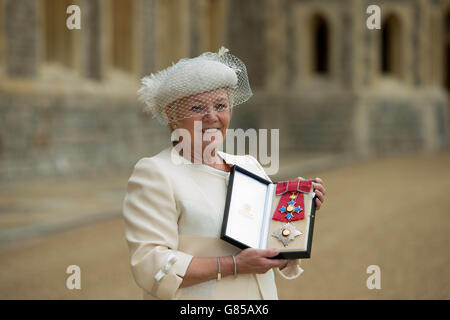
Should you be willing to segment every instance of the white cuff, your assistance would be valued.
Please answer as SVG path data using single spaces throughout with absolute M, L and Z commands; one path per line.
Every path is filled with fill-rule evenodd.
M 175 254 L 174 255 L 173 253 L 169 256 L 168 261 L 158 272 L 154 277 L 157 282 L 158 282 L 169 272 L 173 265 L 178 259 Z
M 287 266 L 281 270 L 278 268 L 276 268 L 279 274 L 284 278 L 288 280 L 290 280 L 294 279 L 298 277 L 302 274 L 304 270 L 300 267 L 300 264 L 301 260 L 299 259 L 295 259 L 293 260 L 289 260 Z
M 158 276 L 159 281 L 155 281 L 152 289 L 152 295 L 154 295 L 161 299 L 173 299 L 180 285 L 183 280 L 182 278 L 185 274 L 193 257 L 192 255 L 187 254 L 177 251 L 179 252 L 173 253 L 169 256 L 166 264 L 162 266 L 160 270 L 155 274 L 155 280 Z

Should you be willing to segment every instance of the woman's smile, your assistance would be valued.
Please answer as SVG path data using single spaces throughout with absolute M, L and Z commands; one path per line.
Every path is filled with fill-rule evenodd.
M 205 133 L 214 133 L 220 130 L 220 128 L 208 128 L 206 129 L 202 129 L 202 132 Z

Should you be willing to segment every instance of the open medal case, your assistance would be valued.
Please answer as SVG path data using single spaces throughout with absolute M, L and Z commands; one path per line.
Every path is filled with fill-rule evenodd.
M 280 249 L 280 254 L 273 258 L 287 259 L 310 258 L 314 226 L 315 214 L 314 194 L 311 180 L 303 181 L 298 180 L 273 183 L 240 167 L 235 164 L 230 173 L 228 188 L 221 234 L 222 239 L 242 249 L 249 248 L 256 248 L 260 249 L 275 248 Z

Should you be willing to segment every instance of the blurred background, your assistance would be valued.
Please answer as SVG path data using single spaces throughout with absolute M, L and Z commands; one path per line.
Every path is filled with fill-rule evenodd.
M 165 68 L 182 57 L 194 57 L 205 51 L 217 52 L 222 45 L 245 62 L 254 94 L 251 100 L 233 110 L 232 128 L 280 129 L 280 171 L 272 177 L 274 181 L 299 176 L 324 179 L 327 191 L 326 202 L 317 217 L 311 259 L 302 261 L 305 273 L 296 280 L 277 279 L 280 299 L 450 299 L 450 293 L 450 197 L 449 105 L 450 75 L 450 0 L 245 0 L 0 0 L 0 299 L 140 299 L 142 295 L 131 274 L 121 212 L 127 181 L 136 162 L 143 157 L 153 156 L 169 144 L 169 132 L 144 113 L 136 95 L 142 77 Z M 68 265 L 78 265 L 81 270 L 81 290 L 69 290 L 66 286 Z M 81 29 L 68 30 L 66 7 L 77 4 L 81 11 Z M 381 29 L 369 30 L 365 23 L 371 15 L 365 11 L 372 3 L 381 7 Z M 369 289 L 367 267 L 377 264 L 381 271 L 381 289 Z

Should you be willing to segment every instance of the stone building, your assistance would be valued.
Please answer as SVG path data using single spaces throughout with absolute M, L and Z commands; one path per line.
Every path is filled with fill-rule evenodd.
M 142 112 L 142 105 L 135 99 L 140 77 L 164 68 L 182 57 L 195 56 L 205 51 L 216 51 L 223 44 L 246 63 L 254 96 L 247 104 L 236 108 L 232 122 L 233 128 L 280 128 L 280 151 L 348 153 L 365 156 L 402 152 L 443 149 L 447 145 L 448 111 L 447 96 L 450 84 L 450 0 L 125 0 L 0 0 L 0 180 L 9 180 L 24 177 L 66 175 L 102 172 L 109 169 L 130 169 L 139 158 L 154 154 L 168 143 L 167 131 Z M 69 30 L 66 26 L 67 6 L 77 4 L 81 10 L 81 30 Z M 381 9 L 381 30 L 369 30 L 366 25 L 368 5 L 377 4 Z

